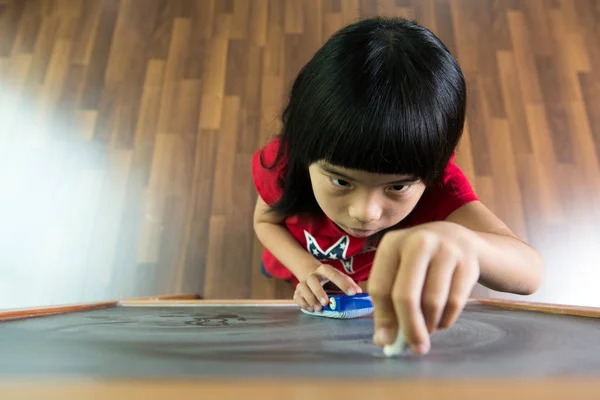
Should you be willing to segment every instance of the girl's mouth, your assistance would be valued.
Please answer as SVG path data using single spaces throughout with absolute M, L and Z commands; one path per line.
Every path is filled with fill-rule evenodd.
M 345 231 L 353 236 L 363 238 L 369 237 L 378 232 L 378 230 L 369 230 L 357 229 L 346 227 L 344 226 Z

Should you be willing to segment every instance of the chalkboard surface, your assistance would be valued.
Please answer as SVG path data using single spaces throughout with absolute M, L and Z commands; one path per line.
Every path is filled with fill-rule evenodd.
M 508 377 L 516 378 L 600 373 L 600 320 L 589 318 L 504 309 L 477 304 L 469 304 L 454 327 L 432 335 L 432 351 L 424 357 L 409 354 L 396 360 L 383 357 L 381 349 L 372 344 L 373 325 L 371 317 L 349 320 L 334 320 L 304 315 L 294 305 L 257 305 L 141 307 L 121 307 L 0 323 L 0 374 L 4 376 L 69 376 L 134 378 L 319 377 L 439 378 Z

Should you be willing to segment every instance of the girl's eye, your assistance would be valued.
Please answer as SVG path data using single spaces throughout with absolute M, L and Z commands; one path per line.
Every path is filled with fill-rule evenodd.
M 351 184 L 348 182 L 344 180 L 335 178 L 331 178 L 332 183 L 336 186 L 340 187 L 347 188 L 351 187 Z
M 411 187 L 408 185 L 394 185 L 389 188 L 391 192 L 403 192 L 407 190 L 407 189 Z

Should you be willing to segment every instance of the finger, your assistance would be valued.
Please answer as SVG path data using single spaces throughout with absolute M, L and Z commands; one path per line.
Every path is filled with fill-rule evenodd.
M 425 234 L 421 234 L 406 238 L 400 265 L 400 269 L 392 290 L 395 308 L 401 328 L 407 343 L 416 354 L 424 354 L 428 352 L 430 347 L 430 341 L 429 334 L 421 308 L 421 297 L 424 283 L 430 262 L 435 254 L 438 246 L 438 241 L 436 237 Z
M 354 295 L 358 293 L 362 293 L 362 289 L 360 287 L 353 279 L 331 266 L 326 264 L 322 264 L 317 270 L 316 272 L 335 284 L 339 288 L 348 295 Z
M 421 298 L 421 303 L 422 311 L 426 326 L 429 333 L 433 333 L 438 326 L 447 301 L 457 260 L 458 258 L 456 253 L 441 245 L 439 251 L 435 255 L 429 266 L 426 277 Z
M 298 290 L 300 294 L 304 299 L 310 306 L 312 308 L 316 311 L 321 311 L 322 307 L 319 301 L 315 296 L 311 289 L 309 288 L 307 284 L 300 284 L 302 285 L 298 285 Z
M 383 346 L 393 344 L 397 336 L 398 328 L 398 321 L 391 295 L 395 279 L 400 263 L 400 236 L 388 234 L 383 238 L 375 255 L 368 281 L 368 291 L 373 305 L 374 333 L 374 343 L 379 346 Z
M 362 282 L 358 282 L 359 287 L 360 287 L 363 292 L 367 291 L 368 293 L 368 281 L 360 281 Z
M 311 275 L 306 282 L 307 285 L 314 295 L 318 300 L 322 306 L 326 306 L 329 302 L 327 294 L 317 276 Z
M 479 274 L 475 260 L 468 263 L 458 265 L 454 272 L 447 302 L 442 316 L 438 325 L 439 329 L 445 329 L 450 327 L 455 323 L 463 309 L 474 286 L 477 282 Z
M 311 312 L 315 311 L 314 310 L 306 301 L 302 296 L 300 292 L 296 291 L 294 294 L 293 299 L 301 308 Z

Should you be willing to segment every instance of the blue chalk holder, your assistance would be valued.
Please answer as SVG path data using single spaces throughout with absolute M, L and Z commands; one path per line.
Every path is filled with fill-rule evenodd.
M 365 293 L 361 293 L 353 296 L 343 295 L 330 295 L 329 300 L 329 304 L 323 307 L 321 312 L 310 312 L 301 308 L 302 313 L 309 315 L 340 319 L 347 319 L 356 318 L 372 314 L 373 310 L 373 307 L 371 299 L 369 295 Z

